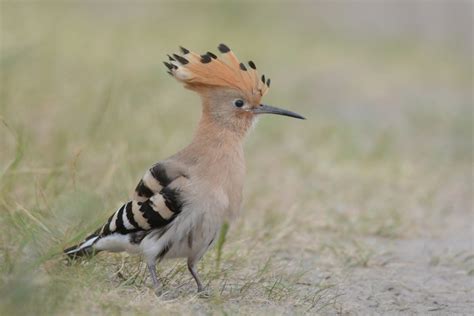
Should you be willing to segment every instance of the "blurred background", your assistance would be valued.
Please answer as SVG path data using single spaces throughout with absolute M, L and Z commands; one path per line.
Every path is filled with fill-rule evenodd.
M 0 121 L 0 311 L 6 314 L 154 313 L 158 305 L 164 313 L 349 313 L 421 312 L 469 313 L 472 309 L 472 276 L 474 272 L 472 188 L 473 30 L 472 1 L 345 1 L 300 2 L 136 1 L 2 1 L 0 5 Z M 199 98 L 169 77 L 162 62 L 181 45 L 197 52 L 217 51 L 219 42 L 228 44 L 242 61 L 254 60 L 259 70 L 272 78 L 272 86 L 264 102 L 293 110 L 307 117 L 305 122 L 269 116 L 262 118 L 246 142 L 247 178 L 243 213 L 229 233 L 220 269 L 216 269 L 216 253 L 209 253 L 200 268 L 215 292 L 209 300 L 197 300 L 183 263 L 165 263 L 159 268 L 174 300 L 159 302 L 147 288 L 143 265 L 126 255 L 99 255 L 90 262 L 66 266 L 59 254 L 62 248 L 76 242 L 106 219 L 119 202 L 125 201 L 147 167 L 187 145 L 200 115 Z

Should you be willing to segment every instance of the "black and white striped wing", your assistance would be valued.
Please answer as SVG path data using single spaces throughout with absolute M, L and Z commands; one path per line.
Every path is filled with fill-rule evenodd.
M 99 235 L 102 237 L 115 233 L 125 234 L 142 231 L 146 231 L 166 226 L 180 213 L 184 203 L 184 198 L 182 195 L 182 188 L 187 185 L 188 179 L 183 173 L 170 167 L 168 168 L 161 164 L 156 164 L 146 172 L 144 176 L 136 187 L 134 199 L 124 204 L 110 217 L 108 221 L 102 228 Z
M 140 181 L 135 189 L 133 200 L 143 202 L 150 198 L 157 193 L 158 193 L 164 188 L 168 186 L 176 179 L 180 177 L 186 177 L 183 166 L 179 165 L 175 163 L 169 163 L 164 162 L 162 163 L 158 163 L 154 165 L 148 170 Z
M 155 229 L 164 228 L 176 218 L 180 213 L 184 204 L 184 198 L 181 190 L 187 185 L 189 180 L 186 175 L 173 165 L 156 164 L 150 169 L 146 173 L 136 188 L 134 198 L 121 206 L 119 209 L 110 216 L 106 224 L 90 235 L 80 244 L 63 250 L 70 258 L 74 258 L 104 250 L 115 251 L 122 251 L 127 249 L 130 245 L 139 243 L 142 239 L 150 230 Z

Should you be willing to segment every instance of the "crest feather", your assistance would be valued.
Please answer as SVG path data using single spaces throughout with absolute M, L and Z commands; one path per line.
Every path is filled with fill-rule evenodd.
M 226 87 L 240 90 L 250 99 L 259 102 L 260 98 L 264 96 L 268 90 L 270 83 L 260 79 L 254 63 L 250 61 L 247 66 L 240 62 L 236 56 L 228 46 L 224 44 L 219 44 L 218 49 L 222 55 L 218 57 L 210 51 L 203 55 L 198 54 L 180 46 L 182 54 L 172 54 L 173 58 L 169 55 L 169 62 L 165 62 L 168 72 L 179 81 L 185 84 L 187 88 L 198 90 L 199 87 L 205 86 Z

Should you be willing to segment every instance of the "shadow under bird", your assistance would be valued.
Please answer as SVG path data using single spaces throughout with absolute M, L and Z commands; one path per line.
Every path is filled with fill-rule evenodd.
M 185 87 L 198 93 L 202 99 L 202 116 L 192 141 L 188 146 L 170 157 L 153 165 L 144 175 L 136 187 L 133 198 L 113 213 L 105 224 L 79 244 L 63 251 L 72 259 L 102 251 L 119 252 L 123 251 L 142 255 L 146 262 L 156 293 L 161 293 L 161 285 L 156 272 L 156 263 L 165 258 L 187 258 L 187 266 L 197 285 L 198 293 L 204 289 L 195 265 L 215 241 L 223 224 L 235 218 L 241 207 L 245 168 L 243 140 L 257 117 L 262 114 L 275 114 L 304 119 L 300 114 L 260 103 L 269 88 L 271 80 L 258 75 L 255 64 L 251 60 L 245 66 L 225 44 L 219 44 L 220 58 L 210 52 L 200 55 L 181 47 L 182 54 L 169 55 L 169 62 L 164 62 L 170 75 L 183 83 Z

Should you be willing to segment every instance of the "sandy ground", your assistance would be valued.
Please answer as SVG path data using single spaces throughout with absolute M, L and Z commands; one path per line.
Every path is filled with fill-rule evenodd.
M 447 229 L 436 237 L 393 239 L 377 237 L 364 238 L 364 242 L 369 245 L 374 254 L 364 266 L 351 266 L 346 268 L 342 265 L 324 264 L 323 254 L 305 251 L 282 252 L 271 259 L 281 265 L 288 265 L 290 270 L 295 257 L 300 257 L 307 271 L 292 290 L 302 297 L 312 296 L 312 304 L 305 303 L 304 307 L 288 304 L 273 304 L 241 307 L 241 301 L 233 304 L 231 311 L 249 313 L 256 308 L 263 314 L 270 313 L 287 314 L 300 313 L 330 315 L 424 315 L 428 314 L 439 315 L 472 315 L 474 311 L 474 290 L 473 265 L 474 257 L 472 224 L 467 222 L 461 223 L 454 220 L 450 223 L 446 223 Z M 314 293 L 315 287 L 320 289 Z
M 370 268 L 356 268 L 336 276 L 338 280 L 338 289 L 337 308 L 334 312 L 345 314 L 385 314 L 389 313 L 412 314 L 425 314 L 432 313 L 446 315 L 452 315 L 456 314 L 467 315 L 472 314 L 474 310 L 474 299 L 472 270 L 466 273 L 461 264 L 473 261 L 472 226 L 447 232 L 438 238 L 434 239 L 423 238 L 406 240 L 386 240 L 379 238 L 371 240 L 375 248 L 388 253 L 389 258 L 388 263 L 384 263 L 384 257 L 376 258 L 378 266 Z M 434 262 L 433 258 L 446 256 L 447 250 L 451 255 L 453 259 L 448 262 Z

